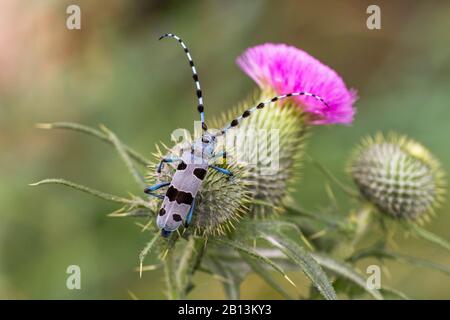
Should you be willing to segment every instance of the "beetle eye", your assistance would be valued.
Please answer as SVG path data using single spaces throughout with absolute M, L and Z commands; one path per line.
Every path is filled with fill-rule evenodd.
M 202 138 L 202 142 L 205 143 L 209 143 L 210 142 L 209 139 L 205 138 Z

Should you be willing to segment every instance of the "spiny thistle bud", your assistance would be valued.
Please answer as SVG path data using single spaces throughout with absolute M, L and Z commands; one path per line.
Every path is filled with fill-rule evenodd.
M 195 234 L 206 235 L 222 234 L 234 227 L 233 223 L 246 213 L 252 213 L 260 215 L 266 215 L 274 212 L 274 208 L 279 206 L 298 176 L 300 162 L 304 143 L 305 126 L 301 111 L 297 108 L 288 105 L 280 106 L 274 105 L 263 110 L 248 119 L 226 136 L 226 141 L 233 141 L 233 147 L 226 146 L 227 158 L 226 162 L 223 166 L 218 158 L 216 165 L 221 166 L 233 172 L 233 176 L 230 180 L 214 170 L 209 170 L 204 180 L 196 200 L 196 205 L 191 226 Z M 164 146 L 164 152 L 159 149 L 154 155 L 154 162 L 149 167 L 148 179 L 151 184 L 162 181 L 171 181 L 176 166 L 168 164 L 160 175 L 155 172 L 161 158 L 179 154 L 181 150 L 191 143 L 188 138 L 187 143 L 179 143 L 171 148 Z M 241 104 L 232 111 L 227 112 L 211 122 L 211 127 L 221 127 L 250 106 L 266 97 L 255 94 L 255 98 Z M 225 140 L 221 138 L 217 152 L 224 147 Z
M 378 133 L 374 138 L 366 138 L 357 149 L 350 163 L 349 170 L 362 195 L 376 206 L 382 212 L 396 218 L 421 222 L 426 219 L 442 201 L 444 190 L 444 182 L 443 175 L 438 162 L 422 145 L 406 137 L 391 134 L 386 137 Z
M 231 133 L 237 138 L 230 158 L 242 165 L 246 173 L 242 180 L 247 184 L 252 201 L 251 212 L 256 215 L 264 217 L 274 212 L 274 208 L 279 209 L 283 200 L 292 188 L 299 175 L 304 146 L 307 125 L 304 120 L 304 114 L 291 102 L 283 105 L 275 104 L 259 111 L 245 121 Z M 231 111 L 225 113 L 212 123 L 219 127 L 231 119 L 237 114 L 241 113 L 250 106 L 255 105 L 260 101 L 266 100 L 274 95 L 273 93 L 257 94 L 253 98 L 239 105 Z
M 230 179 L 225 177 L 221 174 L 214 170 L 208 170 L 207 174 L 197 195 L 195 209 L 189 229 L 195 234 L 200 235 L 220 235 L 234 227 L 233 222 L 238 220 L 240 216 L 246 212 L 246 205 L 249 200 L 249 193 L 245 179 L 245 172 L 242 167 L 236 164 L 227 164 L 221 166 L 233 172 L 233 177 Z M 163 147 L 165 150 L 161 151 L 159 147 L 154 155 L 154 162 L 149 165 L 149 169 L 148 180 L 152 183 L 164 181 L 171 181 L 177 165 L 167 164 L 159 175 L 156 172 L 159 162 L 163 157 L 178 155 L 185 146 L 184 143 L 178 143 L 173 148 Z M 160 201 L 155 201 L 160 205 Z

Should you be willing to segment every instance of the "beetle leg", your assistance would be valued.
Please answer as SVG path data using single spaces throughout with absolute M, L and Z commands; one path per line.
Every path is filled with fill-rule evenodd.
M 164 196 L 154 193 L 154 191 L 159 190 L 159 189 L 170 185 L 170 182 L 160 182 L 162 183 L 158 183 L 152 186 L 149 186 L 144 189 L 144 193 L 148 194 L 163 200 Z
M 228 177 L 232 177 L 233 175 L 233 173 L 229 170 L 219 167 L 213 165 L 209 165 L 209 167 L 219 172 L 228 176 Z
M 195 207 L 195 199 L 194 197 L 192 204 L 188 213 L 186 217 L 185 224 L 186 229 L 189 225 L 192 219 L 193 214 Z
M 162 169 L 163 169 L 164 163 L 170 163 L 174 162 L 181 161 L 181 158 L 162 158 L 160 162 L 157 169 L 157 173 L 161 173 Z

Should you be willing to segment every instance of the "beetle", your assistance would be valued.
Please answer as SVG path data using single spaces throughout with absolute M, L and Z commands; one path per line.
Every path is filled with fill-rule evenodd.
M 192 72 L 192 76 L 195 83 L 197 98 L 198 102 L 197 109 L 200 115 L 202 130 L 202 135 L 192 143 L 188 149 L 183 150 L 180 157 L 169 157 L 161 159 L 157 169 L 158 175 L 162 170 L 165 163 L 178 163 L 176 170 L 170 182 L 160 182 L 152 186 L 148 186 L 144 190 L 145 193 L 163 200 L 162 204 L 157 217 L 157 224 L 161 231 L 162 237 L 168 237 L 184 223 L 185 227 L 189 227 L 195 208 L 195 198 L 209 169 L 215 170 L 223 174 L 229 178 L 233 176 L 232 172 L 224 168 L 213 165 L 216 159 L 221 157 L 226 159 L 226 152 L 215 153 L 218 137 L 226 134 L 228 130 L 239 125 L 243 119 L 248 117 L 254 112 L 262 109 L 266 106 L 281 99 L 297 96 L 307 96 L 312 97 L 320 101 L 328 108 L 330 107 L 321 97 L 315 94 L 304 91 L 289 93 L 277 96 L 265 101 L 261 102 L 246 110 L 239 116 L 234 119 L 226 126 L 216 133 L 210 133 L 205 122 L 203 99 L 199 78 L 192 58 L 188 48 L 181 38 L 174 34 L 169 33 L 160 37 L 159 40 L 166 38 L 172 38 L 178 41 L 184 50 L 188 59 Z M 168 188 L 164 196 L 154 192 L 164 187 Z

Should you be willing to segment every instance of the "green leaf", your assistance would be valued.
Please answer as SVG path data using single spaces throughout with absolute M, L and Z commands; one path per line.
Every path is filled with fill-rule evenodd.
M 419 267 L 428 268 L 436 270 L 444 273 L 450 276 L 450 268 L 446 266 L 424 259 L 410 256 L 395 252 L 382 249 L 368 249 L 360 252 L 354 255 L 349 260 L 354 261 L 364 258 L 371 257 L 375 257 L 381 259 L 389 259 L 405 263 Z
M 177 284 L 176 277 L 176 260 L 174 256 L 174 250 L 168 250 L 164 260 L 164 272 L 166 284 L 167 292 L 166 292 L 168 300 L 176 300 L 181 299 L 182 293 L 181 295 L 180 289 Z
M 60 184 L 77 190 L 83 192 L 87 193 L 102 199 L 113 202 L 125 204 L 135 207 L 145 207 L 151 209 L 151 206 L 147 202 L 142 199 L 138 197 L 132 198 L 134 199 L 129 199 L 114 195 L 102 192 L 67 180 L 56 178 L 49 179 L 45 179 L 35 183 L 30 184 L 30 186 L 36 186 L 48 184 Z
M 398 300 L 410 300 L 409 297 L 400 291 L 389 287 L 383 286 L 380 290 L 382 294 L 385 299 Z
M 261 278 L 270 286 L 275 290 L 281 294 L 284 298 L 291 300 L 293 299 L 286 290 L 283 289 L 273 278 L 270 272 L 264 268 L 264 267 L 258 260 L 249 258 L 249 257 L 243 254 L 242 253 L 242 258 L 251 268 L 253 272 L 254 272 Z
M 241 224 L 241 226 L 245 231 L 246 237 L 255 237 L 264 239 L 272 246 L 280 250 L 287 257 L 299 267 L 318 289 L 321 294 L 327 299 L 337 299 L 335 292 L 330 282 L 321 267 L 311 256 L 306 250 L 286 235 L 286 228 L 299 229 L 296 225 L 290 222 L 271 220 L 273 221 L 257 222 L 249 222 Z
M 138 185 L 143 188 L 146 186 L 144 179 L 135 167 L 128 154 L 123 144 L 114 133 L 104 126 L 100 126 L 101 130 L 104 131 L 109 140 L 113 145 L 118 153 L 120 157 L 125 164 L 128 170 Z
M 114 144 L 110 137 L 95 129 L 87 126 L 75 123 L 69 122 L 56 122 L 54 123 L 45 123 L 37 124 L 36 127 L 42 129 L 66 129 L 81 132 L 90 135 L 110 144 Z M 130 147 L 123 145 L 124 150 L 137 162 L 144 166 L 146 166 L 151 163 L 151 162 L 139 153 L 134 150 Z
M 178 267 L 176 273 L 176 278 L 177 284 L 182 294 L 182 298 L 185 298 L 192 288 L 194 287 L 192 283 L 192 277 L 200 265 L 204 253 L 205 243 L 202 238 L 197 238 L 190 236 L 187 242 L 184 246 L 178 263 Z
M 110 217 L 151 217 L 153 216 L 152 212 L 147 209 L 137 208 L 138 209 L 128 210 L 127 210 L 123 208 L 121 209 L 113 212 L 107 215 Z
M 244 232 L 251 235 L 254 237 L 259 237 L 262 230 L 266 230 L 267 232 L 284 233 L 288 230 L 294 231 L 294 235 L 296 233 L 303 242 L 310 250 L 314 249 L 311 243 L 310 243 L 297 224 L 289 221 L 275 220 L 264 221 L 256 220 L 251 220 L 241 224 L 240 229 L 246 231 Z
M 355 198 L 361 198 L 361 197 L 358 192 L 357 192 L 352 188 L 344 184 L 327 169 L 321 164 L 317 161 L 312 158 L 313 157 L 308 157 L 307 160 L 308 160 L 328 179 L 332 182 L 336 184 L 341 190 L 349 196 Z
M 241 253 L 253 258 L 262 263 L 264 263 L 271 267 L 280 274 L 293 285 L 295 285 L 280 267 L 275 263 L 266 257 L 259 254 L 257 251 L 243 243 L 234 240 L 230 240 L 225 238 L 218 238 L 213 241 L 218 243 L 226 245 L 232 248 L 237 250 Z
M 323 267 L 353 282 L 359 286 L 371 295 L 378 300 L 382 300 L 383 298 L 379 291 L 375 289 L 368 289 L 366 285 L 366 279 L 362 276 L 360 272 L 358 271 L 351 265 L 342 261 L 340 261 L 334 258 L 322 253 L 311 253 L 312 257 Z
M 226 295 L 229 300 L 240 300 L 240 285 L 246 275 L 242 276 L 239 271 L 237 272 L 231 268 L 227 267 L 227 265 L 222 263 L 220 260 L 210 256 L 208 256 L 208 265 L 210 270 L 215 274 L 219 276 L 223 279 L 222 282 L 224 289 Z
M 425 240 L 438 245 L 445 249 L 450 251 L 450 242 L 427 230 L 414 223 L 413 222 L 410 226 L 414 234 Z
M 140 267 L 140 271 L 139 269 L 140 275 L 141 278 L 142 276 L 142 270 L 143 262 L 145 258 L 150 252 L 156 242 L 160 237 L 160 233 L 156 233 L 152 239 L 151 239 L 140 253 L 139 255 Z
M 262 237 L 269 243 L 281 251 L 289 258 L 298 265 L 305 274 L 311 281 L 312 283 L 326 299 L 332 300 L 337 299 L 336 293 L 322 268 L 316 261 L 307 251 L 292 240 L 282 235 L 262 232 Z
M 350 226 L 344 222 L 339 219 L 338 217 L 330 215 L 326 215 L 322 213 L 318 212 L 311 212 L 301 208 L 292 206 L 285 205 L 286 214 L 293 218 L 307 218 L 321 223 L 333 229 L 337 229 L 341 231 L 348 232 L 351 230 Z

